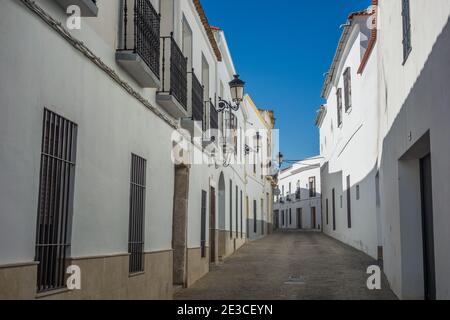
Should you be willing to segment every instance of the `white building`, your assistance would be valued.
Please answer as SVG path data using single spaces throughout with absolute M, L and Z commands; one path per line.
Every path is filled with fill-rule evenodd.
M 312 157 L 297 163 L 281 171 L 278 178 L 278 187 L 280 194 L 275 197 L 274 212 L 275 227 L 278 229 L 322 230 L 321 185 L 320 168 L 322 157 Z
M 379 247 L 381 247 L 381 237 L 379 233 L 380 219 L 376 200 L 377 148 L 378 115 L 377 102 L 377 60 L 373 50 L 377 50 L 368 25 L 371 17 L 365 10 L 351 14 L 343 30 L 334 59 L 323 88 L 322 95 L 327 103 L 321 107 L 316 123 L 320 129 L 320 142 L 321 154 L 324 158 L 321 170 L 322 194 L 322 205 L 324 213 L 324 232 L 364 252 L 377 259 Z
M 343 129 L 336 129 L 336 104 L 333 100 L 333 94 L 326 91 L 327 103 L 320 111 L 317 123 L 321 129 L 322 152 L 327 160 L 322 168 L 323 200 L 330 199 L 330 188 L 335 188 L 337 230 L 327 229 L 330 234 L 365 251 L 376 258 L 376 246 L 380 246 L 379 255 L 383 260 L 384 271 L 394 292 L 402 299 L 450 299 L 450 282 L 449 233 L 450 219 L 448 207 L 450 171 L 448 167 L 450 157 L 448 120 L 450 116 L 448 105 L 450 98 L 446 84 L 450 81 L 447 66 L 450 61 L 450 1 L 438 0 L 431 4 L 421 0 L 379 1 L 373 0 L 378 9 L 369 19 L 377 26 L 370 34 L 367 52 L 361 60 L 361 74 L 352 74 L 352 106 L 350 115 L 343 112 Z M 352 229 L 345 228 L 346 196 L 343 197 L 343 208 L 340 212 L 340 187 L 347 192 L 345 175 L 350 175 Z M 332 68 L 326 84 L 332 90 L 336 87 L 342 87 L 343 68 L 337 66 L 337 71 Z M 358 58 L 352 58 L 352 50 L 343 49 L 334 66 L 358 65 Z M 360 111 L 361 128 L 353 134 L 346 132 L 348 126 L 354 129 L 353 118 Z M 350 38 L 345 32 L 357 29 L 354 18 L 350 20 L 352 27 L 345 27 L 343 39 Z M 343 48 L 352 48 L 352 40 L 341 42 Z M 360 219 L 360 223 L 355 226 L 355 219 Z M 330 123 L 335 123 L 332 130 Z
M 224 137 L 216 131 L 220 128 L 234 132 L 239 125 L 246 129 L 247 117 L 252 117 L 253 109 L 247 110 L 245 101 L 237 113 L 217 113 L 219 97 L 230 102 L 232 97 L 228 83 L 236 74 L 223 32 L 211 27 L 199 0 L 144 0 L 108 1 L 70 0 L 81 8 L 81 29 L 68 30 L 66 9 L 69 2 L 64 0 L 8 0 L 1 3 L 0 58 L 0 298 L 113 299 L 159 299 L 172 297 L 173 285 L 189 286 L 209 271 L 209 266 L 230 255 L 246 242 L 246 222 L 242 199 L 262 199 L 271 194 L 271 180 L 263 177 L 260 188 L 249 187 L 245 163 L 232 163 L 229 167 L 207 149 L 211 145 L 244 152 L 245 146 L 228 133 Z M 66 269 L 68 264 L 79 266 L 82 273 L 81 290 L 69 291 L 65 289 Z M 173 161 L 176 143 L 181 136 L 186 143 L 178 155 L 183 161 Z M 254 121 L 256 128 L 274 128 L 273 116 L 271 121 Z M 270 224 L 271 218 L 261 214 L 261 220 Z M 199 155 L 204 162 L 192 161 Z
M 450 117 L 448 84 L 450 80 L 448 69 L 450 61 L 450 0 L 435 0 L 432 4 L 419 0 L 404 1 L 379 1 L 378 61 L 381 67 L 378 76 L 379 90 L 378 94 L 380 121 L 379 157 L 381 208 L 383 215 L 384 269 L 393 289 L 399 297 L 406 299 L 428 298 L 450 299 L 450 217 L 449 212 L 450 182 L 450 132 L 448 122 Z

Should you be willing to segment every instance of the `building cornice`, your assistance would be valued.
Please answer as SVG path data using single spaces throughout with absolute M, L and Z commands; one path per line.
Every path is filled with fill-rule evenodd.
M 213 30 L 210 25 L 207 18 L 206 14 L 200 1 L 201 0 L 193 0 L 193 2 L 198 13 L 200 17 L 202 23 L 206 31 L 209 40 L 217 59 L 219 62 L 222 61 L 222 55 L 214 36 Z

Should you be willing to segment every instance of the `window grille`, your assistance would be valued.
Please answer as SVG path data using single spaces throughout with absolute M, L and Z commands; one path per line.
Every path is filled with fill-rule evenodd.
M 67 263 L 67 258 L 70 253 L 74 187 L 77 134 L 77 125 L 70 121 L 46 109 L 44 111 L 42 145 L 40 176 L 38 211 L 35 256 L 35 260 L 39 262 L 37 280 L 37 291 L 41 292 L 63 288 L 65 284 L 65 279 Z
M 129 251 L 130 255 L 129 266 L 129 270 L 130 274 L 136 273 L 144 271 L 144 229 L 145 207 L 146 185 L 146 160 L 134 154 L 132 156 L 131 170 L 130 193 L 129 231 Z

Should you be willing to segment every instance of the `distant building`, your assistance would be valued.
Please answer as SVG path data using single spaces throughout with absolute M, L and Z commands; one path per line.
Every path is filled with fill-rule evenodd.
M 275 197 L 274 214 L 275 228 L 280 229 L 322 230 L 321 186 L 320 167 L 322 157 L 312 157 L 304 160 L 295 164 L 288 168 L 281 171 L 278 178 L 278 189 L 280 194 Z

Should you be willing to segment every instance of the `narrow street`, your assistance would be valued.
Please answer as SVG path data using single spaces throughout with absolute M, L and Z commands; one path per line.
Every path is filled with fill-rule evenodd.
M 316 299 L 320 300 L 331 299 L 335 300 L 348 299 L 396 299 L 384 278 L 382 282 L 382 290 L 376 291 L 369 291 L 366 286 L 367 276 L 366 271 L 368 266 L 377 264 L 372 258 L 320 233 L 312 232 L 293 232 L 278 232 L 258 241 L 247 244 L 238 252 L 219 266 L 213 268 L 212 272 L 191 287 L 177 292 L 174 299 L 183 300 L 267 300 L 271 299 L 280 300 L 307 300 Z

